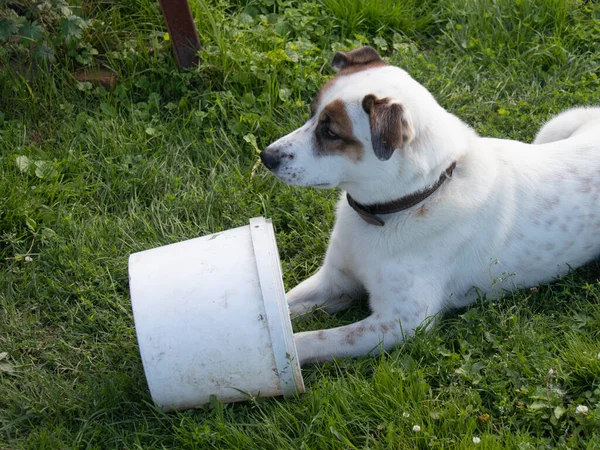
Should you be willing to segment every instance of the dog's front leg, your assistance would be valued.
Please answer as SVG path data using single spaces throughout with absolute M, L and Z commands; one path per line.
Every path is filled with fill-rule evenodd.
M 321 308 L 330 313 L 336 312 L 349 306 L 352 300 L 365 294 L 364 289 L 360 283 L 350 274 L 349 270 L 334 265 L 326 261 L 325 265 L 319 269 L 319 271 L 288 292 L 286 295 L 291 314 L 294 317 L 309 313 L 316 308 Z
M 383 346 L 386 351 L 403 341 L 404 327 L 399 317 L 384 317 L 378 314 L 373 314 L 365 319 L 350 325 L 329 329 L 296 333 L 294 337 L 301 365 L 312 364 L 343 357 L 372 356 L 378 354 Z
M 371 296 L 371 303 L 373 314 L 365 319 L 350 325 L 324 330 L 302 332 L 294 334 L 300 364 L 308 364 L 317 363 L 341 357 L 371 356 L 379 353 L 381 349 L 389 350 L 401 342 L 404 338 L 413 334 L 415 329 L 424 322 L 427 317 L 436 315 L 441 309 L 441 296 L 434 296 L 435 288 L 435 282 L 421 284 L 430 291 L 417 290 L 409 290 L 403 293 L 396 293 L 394 285 L 390 286 L 393 292 L 377 293 Z

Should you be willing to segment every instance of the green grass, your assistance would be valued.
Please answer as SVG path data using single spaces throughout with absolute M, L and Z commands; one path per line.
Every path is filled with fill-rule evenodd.
M 159 8 L 154 0 L 135 0 L 128 2 L 92 2 L 75 11 L 96 21 L 82 38 L 99 51 L 95 60 L 119 73 L 117 87 L 111 91 L 76 81 L 71 74 L 78 64 L 66 51 L 58 53 L 56 62 L 25 77 L 0 60 L 0 252 L 0 449 L 128 448 L 376 449 L 449 448 L 600 448 L 600 264 L 594 263 L 554 283 L 445 315 L 428 333 L 420 333 L 390 353 L 372 359 L 342 360 L 303 369 L 308 392 L 296 399 L 256 399 L 237 405 L 210 404 L 193 411 L 165 414 L 152 406 L 138 352 L 128 293 L 127 258 L 130 253 L 246 224 L 249 217 L 263 215 L 274 219 L 286 287 L 291 287 L 317 270 L 327 246 L 337 193 L 284 186 L 260 166 L 253 173 L 258 150 L 306 120 L 313 94 L 331 74 L 328 65 L 334 51 L 371 43 L 392 63 L 402 66 L 431 91 L 442 105 L 485 135 L 531 141 L 540 125 L 554 114 L 573 105 L 600 103 L 600 6 L 594 2 L 563 0 L 474 0 L 379 2 L 328 0 L 305 2 L 190 0 L 204 48 L 199 68 L 183 73 L 176 71 Z M 349 311 L 295 323 L 297 331 L 348 324 L 367 312 L 360 304 Z M 576 414 L 578 404 L 589 407 L 588 415 Z

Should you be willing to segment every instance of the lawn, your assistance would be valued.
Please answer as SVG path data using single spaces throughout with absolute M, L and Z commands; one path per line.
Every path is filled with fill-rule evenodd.
M 287 187 L 257 164 L 259 150 L 305 121 L 313 94 L 332 74 L 328 64 L 335 51 L 370 43 L 390 62 L 403 67 L 432 92 L 440 103 L 484 135 L 530 141 L 544 121 L 567 107 L 600 103 L 600 4 L 591 0 L 370 0 L 250 1 L 190 0 L 203 47 L 198 68 L 177 72 L 159 6 L 155 0 L 97 1 L 44 0 L 35 11 L 21 6 L 30 2 L 0 0 L 0 449 L 69 449 L 230 448 L 235 449 L 600 448 L 600 263 L 592 263 L 549 285 L 479 301 L 470 308 L 446 314 L 429 332 L 420 332 L 391 352 L 372 359 L 344 359 L 303 369 L 307 392 L 295 399 L 259 398 L 231 406 L 217 402 L 190 411 L 166 414 L 152 406 L 139 355 L 129 300 L 127 258 L 130 253 L 247 224 L 249 218 L 261 215 L 274 219 L 286 287 L 290 288 L 317 270 L 326 249 L 338 192 Z M 296 331 L 348 324 L 367 313 L 364 304 L 343 313 L 294 322 Z M 99 64 L 117 73 L 112 90 L 74 78 L 77 70 Z

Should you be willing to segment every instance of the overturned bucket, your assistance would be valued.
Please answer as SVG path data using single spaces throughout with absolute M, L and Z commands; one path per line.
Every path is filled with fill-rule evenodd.
M 212 394 L 225 403 L 246 400 L 250 396 L 291 396 L 305 391 L 295 346 L 289 312 L 285 298 L 278 252 L 272 222 L 261 217 L 250 219 L 250 225 L 133 254 L 129 258 L 130 292 L 135 325 L 144 369 L 153 401 L 164 410 L 192 408 L 209 402 Z

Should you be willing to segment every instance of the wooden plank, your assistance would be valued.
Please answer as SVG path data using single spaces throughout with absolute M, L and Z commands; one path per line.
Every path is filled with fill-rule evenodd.
M 116 86 L 117 75 L 116 73 L 105 68 L 97 67 L 92 68 L 86 68 L 81 70 L 74 74 L 75 77 L 78 81 L 83 82 L 87 81 L 93 84 L 98 84 L 102 86 L 107 89 L 112 89 Z
M 175 55 L 179 68 L 187 68 L 198 64 L 198 52 L 201 48 L 199 37 L 194 23 L 189 5 L 187 0 L 159 0 L 159 1 L 168 30 L 173 47 Z

